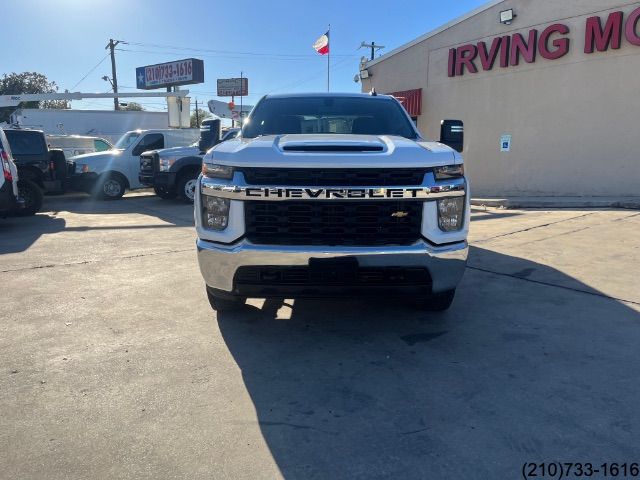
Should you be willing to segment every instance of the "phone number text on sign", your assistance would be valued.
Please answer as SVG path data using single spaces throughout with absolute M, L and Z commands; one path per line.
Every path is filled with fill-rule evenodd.
M 145 70 L 146 85 L 150 86 L 168 83 L 188 81 L 192 80 L 193 76 L 193 68 L 191 60 L 184 60 L 186 61 L 181 61 L 146 67 Z

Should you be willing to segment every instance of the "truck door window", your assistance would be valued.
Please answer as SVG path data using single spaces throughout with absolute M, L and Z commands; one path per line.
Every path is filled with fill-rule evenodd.
M 94 147 L 96 152 L 100 152 L 109 150 L 112 148 L 111 147 L 108 143 L 104 141 L 99 139 L 95 139 L 94 142 Z
M 164 136 L 159 133 L 152 133 L 144 136 L 136 146 L 133 151 L 131 155 L 137 156 L 141 154 L 146 151 L 153 150 L 164 149 Z

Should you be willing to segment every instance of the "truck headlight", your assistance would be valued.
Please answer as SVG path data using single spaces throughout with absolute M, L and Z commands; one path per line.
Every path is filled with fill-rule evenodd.
M 203 223 L 206 228 L 217 230 L 222 230 L 227 227 L 230 207 L 230 200 L 222 198 L 206 195 L 202 195 L 204 207 L 203 214 Z
M 159 161 L 159 171 L 169 171 L 173 164 L 175 163 L 176 159 L 174 158 L 160 158 Z
M 454 164 L 456 165 L 451 165 L 436 167 L 434 169 L 434 175 L 436 180 L 445 180 L 455 178 L 460 178 L 464 176 L 464 164 Z
M 233 167 L 230 166 L 214 164 L 203 162 L 202 167 L 202 174 L 207 177 L 211 178 L 226 179 L 231 179 L 233 176 Z
M 452 198 L 441 199 L 437 201 L 438 211 L 438 222 L 440 230 L 447 232 L 457 231 L 461 229 L 463 225 L 463 219 L 465 204 L 465 197 L 458 197 Z

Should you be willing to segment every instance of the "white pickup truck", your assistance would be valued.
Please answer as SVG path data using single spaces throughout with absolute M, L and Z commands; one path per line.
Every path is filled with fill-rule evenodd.
M 133 190 L 147 187 L 139 181 L 140 155 L 146 151 L 185 146 L 192 144 L 199 138 L 200 129 L 152 129 L 150 130 L 136 130 L 125 133 L 111 150 L 80 155 L 73 157 L 76 167 L 75 174 L 72 180 L 72 185 L 75 189 L 82 190 L 104 199 L 117 199 L 122 197 L 127 189 Z
M 399 102 L 389 95 L 329 94 L 267 95 L 254 108 L 239 138 L 217 145 L 205 155 L 195 199 L 198 260 L 212 307 L 218 311 L 242 306 L 246 298 L 369 295 L 380 297 L 408 295 L 426 310 L 440 311 L 449 308 L 466 266 L 469 217 L 468 186 L 460 153 L 443 144 L 424 140 Z

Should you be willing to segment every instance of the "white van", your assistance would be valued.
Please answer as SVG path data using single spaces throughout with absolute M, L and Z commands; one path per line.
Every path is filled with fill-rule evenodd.
M 123 135 L 112 150 L 82 155 L 72 158 L 76 165 L 72 185 L 77 189 L 82 190 L 105 199 L 116 199 L 122 197 L 127 189 L 132 190 L 147 187 L 138 180 L 140 164 L 139 156 L 145 151 L 191 145 L 199 139 L 200 129 L 153 129 L 129 131 Z
M 51 135 L 49 134 L 45 137 L 50 149 L 59 149 L 63 151 L 67 159 L 79 155 L 90 153 L 107 151 L 113 149 L 113 145 L 104 138 L 92 136 L 70 135 Z

